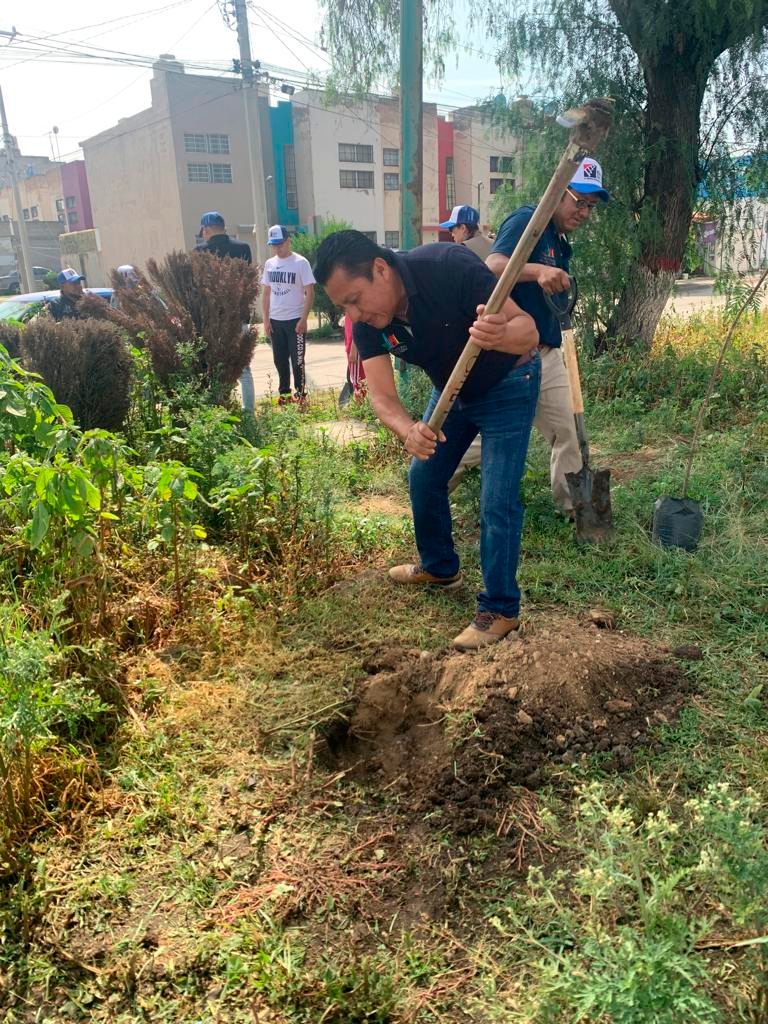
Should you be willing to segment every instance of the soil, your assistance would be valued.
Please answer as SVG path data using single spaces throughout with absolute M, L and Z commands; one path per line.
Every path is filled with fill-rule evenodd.
M 673 652 L 613 628 L 613 618 L 595 609 L 581 620 L 559 619 L 531 627 L 524 633 L 477 654 L 438 654 L 398 648 L 377 651 L 362 665 L 367 673 L 344 717 L 328 723 L 324 733 L 329 759 L 356 780 L 399 792 L 405 805 L 414 812 L 439 811 L 436 818 L 459 834 L 503 826 L 506 812 L 519 788 L 534 790 L 561 769 L 599 753 L 614 770 L 630 767 L 636 747 L 660 744 L 657 727 L 674 720 L 692 687 L 679 660 L 692 652 Z

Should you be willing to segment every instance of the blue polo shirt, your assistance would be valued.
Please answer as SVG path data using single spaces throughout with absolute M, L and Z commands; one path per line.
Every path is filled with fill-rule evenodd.
M 394 265 L 404 283 L 408 297 L 407 322 L 396 318 L 383 330 L 359 322 L 354 325 L 353 338 L 362 359 L 366 360 L 384 354 L 391 354 L 424 369 L 436 387 L 442 390 L 469 338 L 469 329 L 477 318 L 476 307 L 486 302 L 495 287 L 496 278 L 480 258 L 461 244 L 433 243 L 394 256 Z M 514 366 L 520 356 L 494 351 L 482 351 L 462 388 L 462 398 L 470 400 L 484 394 L 504 378 Z
M 561 330 L 557 318 L 546 303 L 542 289 L 536 282 L 517 283 L 511 293 L 511 298 L 535 320 L 541 343 L 553 347 L 561 347 Z M 558 233 L 551 220 L 534 247 L 528 262 L 553 266 L 568 272 L 572 249 L 565 236 Z M 524 206 L 510 214 L 501 224 L 492 250 L 510 258 L 533 214 L 535 206 Z

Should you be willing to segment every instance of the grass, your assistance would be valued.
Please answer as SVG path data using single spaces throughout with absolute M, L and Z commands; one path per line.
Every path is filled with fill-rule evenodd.
M 409 517 L 402 504 L 406 465 L 394 445 L 377 438 L 344 448 L 311 436 L 312 423 L 334 414 L 324 407 L 304 421 L 291 410 L 263 425 L 258 444 L 299 445 L 308 456 L 308 495 L 330 495 L 338 557 L 316 584 L 255 594 L 228 543 L 215 538 L 192 565 L 186 617 L 174 619 L 167 604 L 153 641 L 110 653 L 131 709 L 96 744 L 101 783 L 77 831 L 61 816 L 28 844 L 29 869 L 5 893 L 0 1002 L 7 1022 L 262 1022 L 266 1024 L 467 1022 L 661 1024 L 719 1021 L 759 1024 L 768 1014 L 765 815 L 768 649 L 766 462 L 768 404 L 738 395 L 737 376 L 753 372 L 737 361 L 695 467 L 692 494 L 705 504 L 705 534 L 696 555 L 656 549 L 648 536 L 654 500 L 679 488 L 695 404 L 668 391 L 665 349 L 658 350 L 658 387 L 650 389 L 649 365 L 588 369 L 588 394 L 603 396 L 589 414 L 596 464 L 613 467 L 617 541 L 607 550 L 577 549 L 570 528 L 551 510 L 544 445 L 534 444 L 525 483 L 527 520 L 521 571 L 527 615 L 540 624 L 599 605 L 614 610 L 620 628 L 667 647 L 695 643 L 703 657 L 690 665 L 697 689 L 677 721 L 658 728 L 658 748 L 639 752 L 632 768 L 618 773 L 597 757 L 577 766 L 552 765 L 540 792 L 514 794 L 509 830 L 462 837 L 410 808 L 408 793 L 367 785 L 322 758 L 321 726 L 344 708 L 371 654 L 396 647 L 438 652 L 469 619 L 479 578 L 477 551 L 478 486 L 471 474 L 455 497 L 457 535 L 470 584 L 459 594 L 393 593 L 381 570 L 412 552 Z M 706 358 L 691 344 L 689 388 L 705 379 Z M 204 457 L 216 425 L 202 428 L 194 444 Z M 157 564 L 134 551 L 133 575 Z M 172 591 L 168 575 L 152 584 L 165 595 Z M 457 735 L 476 723 L 451 722 Z

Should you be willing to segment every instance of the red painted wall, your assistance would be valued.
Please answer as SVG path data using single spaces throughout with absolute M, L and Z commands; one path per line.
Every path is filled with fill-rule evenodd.
M 61 168 L 62 186 L 63 195 L 65 199 L 65 211 L 68 217 L 67 229 L 72 231 L 90 229 L 94 227 L 93 218 L 84 160 L 77 160 L 63 164 Z M 66 207 L 66 197 L 74 197 L 75 201 L 74 206 Z M 71 213 L 76 214 L 77 220 L 73 225 L 69 223 Z

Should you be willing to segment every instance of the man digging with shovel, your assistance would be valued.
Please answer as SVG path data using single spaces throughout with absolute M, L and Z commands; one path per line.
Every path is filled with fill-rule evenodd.
M 551 446 L 550 476 L 553 499 L 558 509 L 571 520 L 574 514 L 572 497 L 566 480 L 566 473 L 577 472 L 582 468 L 582 458 L 576 433 L 570 389 L 561 349 L 561 328 L 557 318 L 545 300 L 544 292 L 550 295 L 569 291 L 568 271 L 572 250 L 567 236 L 586 223 L 599 201 L 608 202 L 609 194 L 602 186 L 602 170 L 595 158 L 589 157 L 582 161 L 545 231 L 541 235 L 511 294 L 512 299 L 535 319 L 540 339 L 541 367 L 541 389 L 534 425 Z M 496 277 L 500 277 L 534 212 L 534 207 L 525 205 L 511 214 L 501 223 L 493 249 L 486 262 Z M 480 452 L 476 443 L 467 453 L 451 483 L 452 491 L 465 470 L 480 464 Z
M 419 563 L 396 566 L 389 572 L 394 583 L 452 590 L 460 584 L 459 558 L 454 546 L 447 485 L 466 450 L 478 432 L 483 437 L 480 557 L 484 583 L 473 622 L 452 642 L 459 650 L 472 650 L 498 641 L 518 628 L 520 593 L 516 579 L 523 515 L 519 491 L 539 389 L 538 337 L 533 319 L 503 295 L 501 312 L 484 316 L 485 305 L 497 282 L 485 264 L 465 247 L 432 243 L 399 255 L 377 245 L 359 231 L 347 230 L 329 235 L 320 245 L 314 270 L 317 281 L 354 324 L 354 341 L 364 362 L 372 405 L 382 422 L 401 439 L 412 458 L 409 481 Z M 424 368 L 435 386 L 423 421 L 414 421 L 398 400 L 391 355 Z M 426 424 L 469 336 L 481 351 L 444 423 L 445 429 L 436 433 Z

